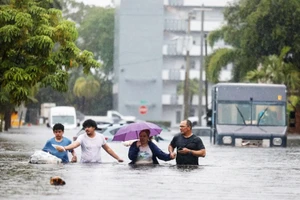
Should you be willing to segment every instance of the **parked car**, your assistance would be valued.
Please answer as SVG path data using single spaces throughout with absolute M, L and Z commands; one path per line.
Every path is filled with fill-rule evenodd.
M 116 133 L 121 127 L 126 126 L 126 124 L 109 124 L 111 125 L 104 124 L 100 124 L 102 125 L 97 125 L 96 133 L 103 134 L 105 138 L 108 142 L 112 141 L 113 138 Z M 77 135 L 73 137 L 73 141 L 77 141 L 75 140 L 79 137 L 78 136 L 85 133 L 85 129 L 83 128 L 76 134 Z
M 197 136 L 206 136 L 210 137 L 212 133 L 211 128 L 209 127 L 199 126 L 196 126 L 192 127 L 192 129 L 193 134 L 195 134 Z
M 107 126 L 107 127 L 102 129 L 102 130 L 99 132 L 105 136 L 107 141 L 112 141 L 112 140 L 114 136 L 120 128 L 127 125 L 128 124 L 112 124 L 111 126 Z

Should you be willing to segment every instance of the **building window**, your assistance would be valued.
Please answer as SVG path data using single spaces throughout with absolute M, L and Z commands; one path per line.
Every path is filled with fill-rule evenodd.
M 181 111 L 176 111 L 176 123 L 180 123 L 181 121 Z
M 190 108 L 190 114 L 189 112 L 190 116 L 195 116 L 195 109 L 194 108 Z
M 190 69 L 195 69 L 196 62 L 194 60 L 192 61 L 191 62 L 190 67 L 192 68 Z

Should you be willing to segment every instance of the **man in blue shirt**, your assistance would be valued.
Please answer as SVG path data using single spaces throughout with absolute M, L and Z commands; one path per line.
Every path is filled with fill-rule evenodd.
M 53 126 L 53 132 L 55 136 L 47 141 L 43 149 L 42 150 L 51 154 L 61 159 L 63 163 L 68 163 L 69 161 L 68 155 L 68 151 L 59 152 L 55 147 L 55 145 L 64 146 L 66 146 L 72 143 L 68 138 L 63 137 L 64 131 L 64 127 L 62 124 L 58 123 Z M 77 158 L 74 150 L 69 150 L 73 156 L 71 162 L 77 162 Z

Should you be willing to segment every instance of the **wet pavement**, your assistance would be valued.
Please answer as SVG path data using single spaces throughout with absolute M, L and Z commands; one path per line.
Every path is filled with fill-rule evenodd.
M 103 164 L 83 164 L 79 163 L 61 164 L 32 164 L 28 163 L 30 155 L 43 147 L 47 139 L 53 136 L 51 129 L 41 126 L 33 126 L 12 129 L 8 132 L 0 133 L 0 199 L 133 199 L 204 199 L 208 200 L 225 199 L 231 200 L 242 199 L 266 199 L 291 200 L 300 199 L 300 136 L 289 136 L 287 148 L 255 148 L 221 147 L 210 144 L 209 138 L 202 137 L 207 150 L 207 157 L 200 158 L 200 166 L 194 167 L 177 167 L 174 160 L 167 162 L 161 161 L 159 166 L 132 167 L 127 164 L 131 161 L 127 158 L 128 148 L 118 142 L 109 143 L 112 149 L 124 159 L 125 163 L 118 163 L 104 151 L 102 151 Z M 51 176 L 61 176 L 66 182 L 65 186 L 50 186 L 50 180 Z M 169 141 L 172 137 L 172 133 L 165 133 L 161 134 L 166 140 L 158 143 L 159 147 L 166 152 Z M 71 139 L 79 130 L 65 130 L 65 136 Z M 76 152 L 80 158 L 80 148 L 76 148 Z

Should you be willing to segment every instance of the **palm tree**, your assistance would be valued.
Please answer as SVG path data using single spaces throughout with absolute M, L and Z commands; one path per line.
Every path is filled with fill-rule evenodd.
M 298 89 L 300 86 L 300 73 L 297 67 L 290 63 L 285 63 L 283 59 L 286 54 L 290 51 L 290 48 L 286 47 L 282 49 L 280 56 L 273 55 L 266 57 L 261 65 L 255 70 L 248 72 L 245 78 L 246 81 L 255 82 L 265 83 L 284 84 L 287 86 L 287 95 L 289 100 L 288 109 L 290 111 L 295 110 L 295 105 L 300 103 L 299 93 Z
M 96 80 L 95 80 L 94 76 L 90 74 L 91 75 L 89 75 L 85 77 L 80 77 L 76 80 L 74 85 L 73 90 L 74 95 L 80 98 L 82 98 L 81 108 L 79 110 L 84 113 L 86 101 L 91 99 L 99 92 L 100 88 L 100 83 Z
M 192 105 L 193 96 L 199 94 L 199 80 L 195 78 L 190 80 L 189 89 L 189 104 Z M 183 82 L 179 83 L 179 84 L 177 88 L 177 93 L 178 95 L 182 95 L 184 92 L 184 82 Z M 203 92 L 205 92 L 204 90 Z
M 217 49 L 211 54 L 207 57 L 206 61 L 206 65 L 207 77 L 209 81 L 215 83 L 219 82 L 219 77 L 221 70 L 225 68 L 228 64 L 232 64 L 233 67 L 232 72 L 232 82 L 240 82 L 244 77 L 248 71 L 257 67 L 257 63 L 259 63 L 259 60 L 250 56 L 246 53 L 244 51 L 241 47 L 238 37 L 235 38 L 231 39 L 231 43 L 235 44 L 234 47 L 226 48 L 221 48 Z M 208 35 L 208 39 L 209 45 L 213 48 L 215 43 L 222 39 L 227 35 L 231 34 L 229 27 L 225 26 L 222 29 L 213 31 Z
M 296 90 L 300 87 L 300 73 L 297 67 L 294 65 L 290 63 L 286 63 L 283 61 L 284 55 L 285 55 L 290 51 L 290 47 L 286 47 L 282 49 L 280 56 L 273 55 L 269 56 L 264 59 L 262 64 L 256 69 L 248 72 L 245 78 L 246 81 L 255 82 L 268 83 L 281 84 L 285 84 L 287 87 L 289 97 Z

